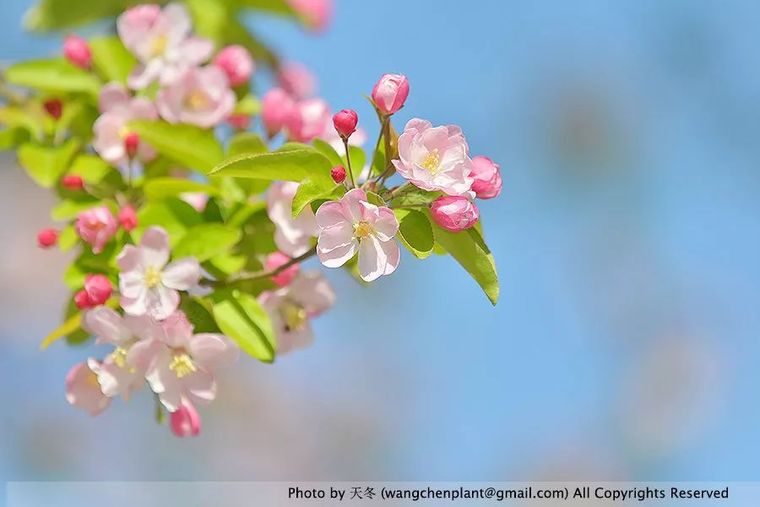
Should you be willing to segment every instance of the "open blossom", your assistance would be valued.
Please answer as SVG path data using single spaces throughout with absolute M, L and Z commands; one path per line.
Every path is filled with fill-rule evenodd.
M 280 88 L 274 88 L 267 92 L 262 99 L 262 107 L 261 118 L 270 138 L 280 132 L 285 126 L 287 121 L 296 105 L 296 101 L 284 90 Z
M 338 202 L 328 202 L 321 205 L 316 214 L 316 221 L 320 230 L 317 248 L 317 253 L 322 264 L 328 267 L 339 267 L 349 261 L 359 251 L 358 265 L 360 274 L 363 280 L 370 282 L 382 276 L 392 274 L 399 264 L 400 256 L 399 248 L 394 238 L 399 228 L 399 224 L 392 210 L 386 207 L 379 207 L 368 202 L 366 193 L 362 189 L 356 188 L 346 193 Z
M 324 100 L 315 98 L 313 99 L 308 99 L 297 102 L 290 112 L 286 119 L 285 125 L 291 140 L 302 142 L 309 142 L 318 137 L 322 136 L 326 130 L 330 128 L 330 122 L 331 118 L 329 106 Z
M 93 147 L 103 159 L 115 166 L 120 166 L 135 156 L 143 162 L 149 161 L 156 157 L 156 151 L 147 144 L 139 141 L 139 137 L 128 129 L 127 125 L 129 121 L 139 119 L 154 120 L 159 117 L 155 107 L 151 101 L 142 97 L 133 98 L 125 88 L 115 82 L 103 87 L 99 97 L 99 109 L 103 114 L 95 121 Z M 136 141 L 138 146 L 129 146 Z
M 174 412 L 181 408 L 183 400 L 188 400 L 194 403 L 208 403 L 216 397 L 216 382 L 213 373 L 219 368 L 229 365 L 237 359 L 239 348 L 224 335 L 207 333 L 193 334 L 193 328 L 182 311 L 177 311 L 161 324 L 164 330 L 159 350 L 155 353 L 153 363 L 145 377 L 151 387 L 167 410 Z
M 295 62 L 286 62 L 280 68 L 277 75 L 277 81 L 281 89 L 282 89 L 295 99 L 300 100 L 313 96 L 315 94 L 317 87 L 316 79 L 309 69 L 305 65 Z
M 430 122 L 419 119 L 412 119 L 407 124 L 398 141 L 399 159 L 392 161 L 398 173 L 419 188 L 430 191 L 441 191 L 450 195 L 472 196 L 471 188 L 473 181 L 471 176 L 472 164 L 468 154 L 468 146 L 460 128 L 452 125 L 433 127 Z
M 170 123 L 186 123 L 205 128 L 210 128 L 224 121 L 234 109 L 236 101 L 235 95 L 224 72 L 220 68 L 213 66 L 202 68 L 194 68 L 187 71 L 182 78 L 173 84 L 162 89 L 157 96 L 156 103 L 161 116 Z
M 372 89 L 372 99 L 377 108 L 383 113 L 387 115 L 393 114 L 402 108 L 409 94 L 409 83 L 406 76 L 398 74 L 384 74 Z
M 100 365 L 95 359 L 90 359 L 85 363 L 80 363 L 74 366 L 68 373 L 65 380 L 66 390 L 66 399 L 70 404 L 87 412 L 94 417 L 107 408 L 110 403 L 110 398 L 106 396 L 102 393 L 98 382 L 97 375 Z
M 333 289 L 321 273 L 313 271 L 301 273 L 287 286 L 274 291 L 263 292 L 259 297 L 260 302 L 270 315 L 277 337 L 277 355 L 285 354 L 293 350 L 304 348 L 313 342 L 313 335 L 310 320 L 329 309 L 334 304 L 335 296 Z
M 78 234 L 85 242 L 91 245 L 94 253 L 100 253 L 108 242 L 116 233 L 118 229 L 118 222 L 110 210 L 107 206 L 99 206 L 94 208 L 84 211 L 78 215 L 75 227 Z
M 431 205 L 431 215 L 433 219 L 440 227 L 453 232 L 461 231 L 471 227 L 479 220 L 479 212 L 475 204 L 466 197 L 456 196 L 444 196 L 436 199 Z
M 291 7 L 301 15 L 305 20 L 309 27 L 315 30 L 324 30 L 328 25 L 332 19 L 333 7 L 333 0 L 287 0 Z
M 214 65 L 220 68 L 224 71 L 228 78 L 230 85 L 235 86 L 239 86 L 248 82 L 253 74 L 255 69 L 255 65 L 248 50 L 239 45 L 231 45 L 222 49 L 213 60 Z
M 170 427 L 175 436 L 180 437 L 197 436 L 201 430 L 201 419 L 199 414 L 192 403 L 187 400 L 182 400 L 179 409 L 171 413 L 170 418 Z
M 201 64 L 209 58 L 214 48 L 210 41 L 196 37 L 191 37 L 192 22 L 188 13 L 183 4 L 173 3 L 166 6 L 163 10 L 157 5 L 140 5 L 129 9 L 117 19 L 117 27 L 120 38 L 124 44 L 139 60 L 140 64 L 129 77 L 129 87 L 135 89 L 144 89 L 157 79 L 161 85 L 168 85 L 180 80 L 187 70 Z
M 472 190 L 478 198 L 484 199 L 488 199 L 496 197 L 500 194 L 502 186 L 502 179 L 500 173 L 499 165 L 494 162 L 489 158 L 484 156 L 477 156 L 472 159 L 472 169 L 471 176 L 473 179 Z
M 120 269 L 119 282 L 122 308 L 130 315 L 148 315 L 159 320 L 165 319 L 177 309 L 180 299 L 177 291 L 182 290 L 186 291 L 195 286 L 200 278 L 200 266 L 197 260 L 191 257 L 180 259 L 168 264 L 170 253 L 168 237 L 163 228 L 150 226 L 144 233 L 139 247 L 127 244 L 117 258 L 117 262 Z
M 292 182 L 275 182 L 268 191 L 267 202 L 268 216 L 275 226 L 274 241 L 279 250 L 291 257 L 297 257 L 307 252 L 311 247 L 313 237 L 317 235 L 318 231 L 313 211 L 307 206 L 295 220 L 292 216 L 292 202 L 298 187 L 298 183 Z

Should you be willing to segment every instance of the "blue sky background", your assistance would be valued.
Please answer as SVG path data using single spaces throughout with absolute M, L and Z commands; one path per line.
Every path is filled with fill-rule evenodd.
M 407 74 L 412 93 L 395 126 L 414 116 L 463 126 L 473 154 L 487 154 L 502 165 L 503 196 L 481 206 L 486 237 L 495 255 L 502 283 L 502 299 L 495 309 L 449 257 L 419 262 L 406 255 L 397 273 L 363 290 L 341 272 L 327 273 L 338 291 L 339 305 L 318 321 L 316 346 L 267 366 L 244 360 L 222 379 L 220 400 L 204 411 L 203 437 L 181 442 L 151 421 L 152 400 L 145 394 L 125 407 L 120 401 L 96 420 L 68 407 L 63 396 L 63 375 L 89 351 L 56 347 L 43 354 L 36 349 L 41 336 L 56 325 L 66 292 L 57 280 L 64 262 L 34 249 L 34 231 L 46 224 L 50 200 L 17 170 L 0 170 L 1 238 L 0 393 L 4 406 L 0 424 L 0 476 L 8 479 L 515 480 L 537 479 L 756 480 L 760 464 L 760 311 L 760 58 L 757 26 L 760 4 L 747 1 L 534 2 L 386 0 L 379 2 L 338 1 L 332 29 L 319 38 L 272 17 L 249 20 L 285 57 L 307 63 L 319 77 L 321 93 L 335 109 L 356 108 L 372 139 L 377 131 L 364 96 L 384 71 Z M 60 39 L 25 35 L 19 24 L 29 0 L 5 0 L 0 19 L 0 61 L 56 53 Z

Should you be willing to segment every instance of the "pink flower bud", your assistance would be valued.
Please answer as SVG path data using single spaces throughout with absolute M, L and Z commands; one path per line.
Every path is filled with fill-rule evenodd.
M 472 227 L 478 220 L 479 216 L 479 212 L 477 208 L 469 199 L 459 196 L 446 196 L 437 198 L 431 205 L 431 214 L 436 224 L 445 229 L 454 232 L 458 232 Z
M 196 436 L 200 433 L 201 427 L 201 419 L 199 414 L 193 405 L 184 399 L 179 409 L 170 414 L 170 426 L 173 433 L 178 437 Z
M 127 231 L 130 232 L 137 227 L 138 223 L 138 218 L 135 211 L 133 207 L 129 205 L 125 205 L 119 212 L 118 217 L 119 224 Z
M 331 176 L 334 181 L 338 184 L 343 183 L 347 175 L 346 170 L 343 166 L 336 166 L 331 169 Z
M 61 185 L 65 188 L 69 190 L 76 191 L 84 189 L 84 180 L 78 175 L 65 175 L 61 181 Z
M 105 304 L 107 300 L 111 297 L 113 291 L 113 287 L 109 279 L 105 275 L 99 274 L 91 274 L 86 276 L 84 285 L 84 289 L 92 306 L 97 306 Z
M 310 28 L 320 31 L 325 29 L 329 24 L 331 20 L 333 11 L 333 0 L 288 0 L 289 5 L 302 16 Z
M 44 249 L 50 248 L 56 245 L 58 241 L 59 233 L 56 229 L 52 228 L 46 228 L 38 232 L 37 238 L 38 246 Z
M 103 249 L 105 245 L 116 234 L 118 227 L 118 223 L 108 207 L 104 206 L 100 206 L 85 211 L 79 214 L 75 226 L 78 235 L 86 242 L 91 245 L 94 253 L 100 253 Z
M 372 99 L 378 110 L 387 115 L 393 114 L 402 108 L 409 94 L 409 83 L 406 76 L 398 74 L 384 74 L 375 85 L 372 91 Z
M 262 121 L 269 135 L 272 136 L 281 131 L 295 106 L 295 102 L 291 96 L 281 88 L 274 88 L 265 94 L 262 100 Z
M 63 108 L 63 104 L 61 100 L 56 98 L 47 100 L 43 103 L 43 106 L 46 111 L 53 119 L 58 120 L 62 116 Z
M 74 296 L 74 301 L 76 306 L 81 310 L 90 308 L 94 306 L 88 294 L 85 290 L 79 290 Z
M 279 70 L 277 77 L 278 85 L 291 96 L 296 99 L 304 99 L 313 95 L 316 91 L 317 86 L 316 79 L 306 66 L 296 62 L 286 62 Z
M 333 115 L 333 124 L 335 129 L 342 138 L 346 139 L 352 135 L 356 130 L 358 122 L 358 115 L 354 110 L 344 109 Z
M 500 175 L 499 165 L 493 162 L 490 158 L 483 156 L 477 156 L 472 159 L 472 170 L 470 175 L 474 180 L 471 189 L 475 192 L 477 197 L 483 199 L 488 199 L 496 197 L 500 194 L 502 187 L 502 179 Z
M 65 58 L 74 65 L 84 69 L 89 69 L 92 62 L 92 54 L 89 46 L 86 40 L 76 35 L 72 35 L 65 37 L 63 49 Z
M 251 118 L 249 115 L 240 113 L 234 113 L 228 116 L 227 121 L 232 127 L 238 130 L 247 130 L 250 125 Z
M 272 277 L 273 282 L 279 286 L 283 287 L 289 285 L 297 275 L 300 269 L 299 264 L 294 264 L 276 275 Z M 293 260 L 282 252 L 273 252 L 266 258 L 265 267 L 268 271 L 274 270 Z
M 241 46 L 237 45 L 232 45 L 224 48 L 220 51 L 214 59 L 213 63 L 224 71 L 228 78 L 230 85 L 234 87 L 242 85 L 249 81 L 255 69 L 255 65 L 248 50 Z
M 125 136 L 124 140 L 124 144 L 127 154 L 130 158 L 134 158 L 138 152 L 140 141 L 140 137 L 137 133 L 131 132 Z

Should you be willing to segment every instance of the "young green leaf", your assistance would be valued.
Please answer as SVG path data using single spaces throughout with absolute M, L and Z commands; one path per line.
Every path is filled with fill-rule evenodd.
M 341 157 L 330 144 L 323 140 L 318 138 L 313 140 L 312 144 L 314 148 L 324 155 L 330 162 L 332 167 L 341 165 L 345 165 L 345 161 Z
M 68 168 L 73 157 L 80 147 L 79 141 L 71 139 L 63 145 L 58 147 L 51 147 L 28 143 L 21 146 L 18 151 L 19 162 L 26 170 L 29 175 L 41 186 L 45 188 L 50 188 L 57 184 L 62 175 Z
M 33 60 L 15 64 L 5 70 L 5 77 L 8 82 L 15 85 L 27 87 L 54 93 L 84 93 L 93 96 L 97 96 L 101 83 L 94 75 L 70 63 L 64 59 L 53 59 L 49 60 Z
M 236 134 L 230 139 L 227 151 L 227 157 L 236 157 L 242 155 L 258 154 L 267 152 L 268 150 L 267 145 L 260 136 L 251 132 L 243 132 Z
M 196 258 L 198 261 L 203 262 L 217 255 L 225 252 L 232 248 L 240 239 L 241 233 L 239 229 L 216 223 L 205 223 L 190 228 L 180 241 L 176 245 L 173 250 L 173 257 L 178 258 L 191 256 Z
M 330 176 L 330 161 L 312 147 L 299 147 L 287 146 L 277 152 L 244 155 L 233 157 L 216 166 L 208 175 L 215 177 L 228 176 L 274 181 L 278 180 L 293 181 L 300 182 L 309 177 L 314 183 L 323 185 L 326 190 L 334 185 Z
M 187 167 L 205 172 L 221 162 L 224 158 L 222 146 L 216 138 L 213 131 L 200 128 L 196 126 L 184 124 L 173 125 L 162 121 L 151 121 L 142 120 L 129 122 L 129 128 L 135 131 L 145 141 L 162 154 Z
M 94 66 L 105 78 L 109 82 L 113 81 L 122 83 L 126 83 L 127 78 L 136 65 L 136 59 L 124 46 L 119 38 L 115 36 L 108 37 L 97 37 L 90 40 L 89 45 L 92 52 L 92 57 Z
M 335 200 L 340 198 L 345 192 L 345 187 L 341 185 L 334 186 L 332 189 L 326 190 L 322 184 L 312 182 L 308 177 L 300 183 L 293 199 L 292 206 L 292 215 L 294 218 L 301 214 L 302 211 L 314 201 L 319 199 L 330 200 Z
M 186 233 L 188 229 L 201 223 L 202 219 L 201 215 L 189 204 L 177 198 L 169 198 L 164 200 L 151 202 L 147 203 L 138 213 L 139 222 L 139 226 L 133 233 L 134 239 L 139 239 L 146 228 L 153 225 L 161 226 L 168 232 L 170 244 L 173 245 L 177 244 Z
M 399 231 L 397 237 L 406 248 L 416 257 L 422 259 L 427 258 L 432 252 L 435 244 L 432 227 L 430 221 L 424 213 L 415 210 L 401 209 L 396 209 L 394 212 L 399 222 Z
M 236 342 L 243 351 L 264 362 L 273 362 L 276 348 L 276 340 L 269 315 L 253 296 L 237 291 L 223 290 L 215 292 L 211 297 L 213 303 L 212 312 L 217 324 L 222 332 Z
M 215 195 L 219 194 L 219 190 L 215 187 L 208 184 L 186 179 L 182 179 L 166 177 L 164 178 L 155 178 L 147 180 L 143 187 L 146 198 L 150 200 L 158 200 L 178 196 L 183 193 L 188 193 L 201 192 L 211 195 Z

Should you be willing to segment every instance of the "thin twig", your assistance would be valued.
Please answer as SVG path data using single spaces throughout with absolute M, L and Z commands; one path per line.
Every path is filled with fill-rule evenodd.
M 284 264 L 276 268 L 271 270 L 252 273 L 246 272 L 242 272 L 232 276 L 225 280 L 210 280 L 202 281 L 201 285 L 212 287 L 220 287 L 227 286 L 242 282 L 252 281 L 271 278 L 278 275 L 292 266 L 308 259 L 316 254 L 316 246 L 305 253 L 288 261 Z

